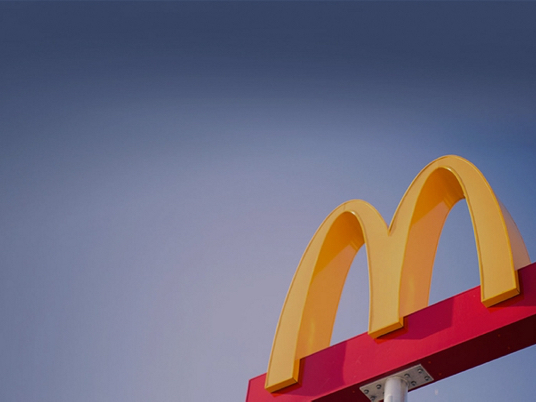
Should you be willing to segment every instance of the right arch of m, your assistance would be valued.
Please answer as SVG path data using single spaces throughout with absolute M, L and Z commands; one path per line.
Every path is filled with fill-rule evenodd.
M 484 176 L 472 163 L 458 156 L 444 156 L 430 163 L 416 176 L 400 202 L 389 227 L 374 207 L 361 200 L 347 201 L 335 209 L 323 222 L 311 240 L 299 264 L 287 295 L 276 330 L 266 380 L 266 390 L 274 392 L 299 381 L 299 360 L 329 346 L 339 301 L 347 274 L 356 253 L 365 244 L 367 252 L 370 287 L 369 324 L 368 334 L 375 338 L 403 327 L 404 317 L 427 306 L 434 260 L 439 239 L 446 217 L 454 205 L 461 199 L 466 199 L 473 226 L 479 262 L 482 302 L 487 308 L 521 293 L 516 270 L 531 263 L 523 240 L 512 218 L 496 197 Z

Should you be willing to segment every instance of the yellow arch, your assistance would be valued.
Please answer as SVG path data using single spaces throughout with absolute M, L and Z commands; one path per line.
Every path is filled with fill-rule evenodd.
M 498 200 L 481 172 L 467 160 L 456 156 L 444 156 L 427 165 L 414 179 L 399 204 L 389 228 L 375 208 L 362 200 L 347 201 L 335 209 L 322 223 L 310 242 L 298 266 L 285 301 L 276 331 L 266 378 L 266 389 L 272 393 L 298 381 L 300 359 L 329 346 L 339 301 L 348 270 L 358 250 L 365 244 L 367 248 L 370 289 L 369 334 L 375 338 L 402 327 L 404 317 L 427 306 L 434 259 L 440 235 L 447 215 L 458 200 L 466 199 L 474 230 L 480 269 L 482 303 L 489 307 L 520 293 L 516 269 L 529 264 L 530 260 L 522 238 L 510 215 Z

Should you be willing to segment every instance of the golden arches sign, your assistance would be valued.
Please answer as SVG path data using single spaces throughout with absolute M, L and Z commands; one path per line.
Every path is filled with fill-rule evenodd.
M 300 359 L 329 346 L 339 301 L 348 270 L 358 250 L 365 244 L 367 249 L 370 291 L 369 335 L 376 338 L 404 326 L 404 317 L 427 306 L 434 259 L 440 235 L 447 215 L 459 200 L 466 199 L 474 230 L 480 269 L 481 301 L 487 308 L 520 293 L 516 269 L 529 264 L 530 260 L 522 238 L 511 216 L 498 200 L 481 172 L 467 160 L 456 156 L 446 156 L 433 161 L 416 176 L 400 202 L 389 227 L 374 207 L 361 200 L 351 200 L 337 207 L 322 223 L 310 242 L 298 266 L 281 313 L 275 336 L 264 387 L 271 393 L 298 382 Z

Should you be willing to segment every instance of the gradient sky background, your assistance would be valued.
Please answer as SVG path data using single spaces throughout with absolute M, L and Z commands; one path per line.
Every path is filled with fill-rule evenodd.
M 353 197 L 368 200 L 389 221 L 410 181 L 429 161 L 446 154 L 461 154 L 479 167 L 516 221 L 533 260 L 536 254 L 536 3 L 365 2 L 361 3 L 257 2 L 0 3 L 0 401 L 88 402 L 93 401 L 244 401 L 248 380 L 265 372 L 278 317 L 295 268 L 316 228 L 335 206 Z M 533 400 L 536 389 L 534 377 L 536 350 L 531 348 L 408 394 L 410 402 Z M 476 252 L 466 202 L 459 202 L 447 220 L 439 247 L 430 302 L 436 302 L 479 284 Z M 366 331 L 368 294 L 365 254 L 362 250 L 352 266 L 337 318 L 333 344 Z

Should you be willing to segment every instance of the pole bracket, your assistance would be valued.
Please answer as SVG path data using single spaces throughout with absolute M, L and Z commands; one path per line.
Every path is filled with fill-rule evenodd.
M 367 396 L 371 402 L 378 402 L 384 399 L 385 388 L 385 384 L 388 378 L 395 377 L 402 378 L 408 384 L 408 391 L 426 384 L 433 382 L 432 376 L 425 370 L 423 366 L 420 364 L 404 370 L 390 375 L 365 385 L 360 387 L 361 392 Z

